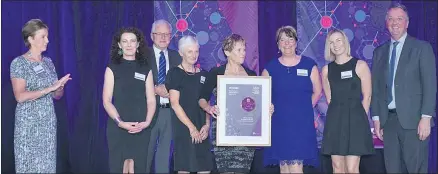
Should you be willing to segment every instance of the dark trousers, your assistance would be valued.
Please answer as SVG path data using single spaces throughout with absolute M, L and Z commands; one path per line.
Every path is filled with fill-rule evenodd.
M 151 172 L 152 165 L 154 165 L 154 169 L 153 173 L 169 173 L 170 153 L 171 149 L 170 149 L 172 137 L 171 110 L 170 108 L 156 108 L 160 109 L 158 115 L 156 123 L 151 131 L 150 141 L 148 149 L 148 155 L 146 164 L 147 170 Z M 154 158 L 154 164 L 153 164 L 152 164 Z M 155 151 L 156 148 L 156 153 Z
M 429 137 L 423 141 L 419 140 L 419 136 L 417 133 L 417 129 L 404 129 L 400 124 L 396 110 L 391 110 L 388 115 L 388 119 L 383 128 L 384 150 L 384 154 L 386 170 L 389 173 L 427 173 L 428 169 L 428 151 Z

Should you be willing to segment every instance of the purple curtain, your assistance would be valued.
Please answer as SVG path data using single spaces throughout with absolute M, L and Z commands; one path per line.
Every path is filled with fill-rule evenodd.
M 275 33 L 278 28 L 284 25 L 291 25 L 295 27 L 297 26 L 296 7 L 297 9 L 296 1 L 259 1 L 259 54 L 260 52 L 259 59 L 260 73 L 264 67 L 272 58 L 276 58 L 279 56 L 278 52 L 278 48 L 275 42 Z M 436 58 L 438 58 L 437 49 L 437 1 L 414 1 L 401 1 L 407 8 L 409 12 L 410 20 L 408 31 L 410 35 L 419 39 L 427 41 L 432 44 Z M 436 173 L 437 153 L 437 125 L 432 130 L 430 137 L 429 162 L 429 173 Z M 348 23 L 352 21 L 344 21 Z M 370 167 L 374 165 L 366 165 Z M 381 161 L 373 161 L 376 162 L 383 162 Z M 433 120 L 437 123 L 436 119 Z
M 278 47 L 276 43 L 276 30 L 282 26 L 290 25 L 296 28 L 297 27 L 296 6 L 296 1 L 258 1 L 259 35 L 258 34 L 259 46 L 259 74 L 264 70 L 264 66 L 272 59 L 280 56 Z
M 35 18 L 41 18 L 49 27 L 49 41 L 48 50 L 43 54 L 53 59 L 59 77 L 71 72 L 72 79 L 65 88 L 65 94 L 62 100 L 56 102 L 56 110 L 58 121 L 58 172 L 91 173 L 105 173 L 109 171 L 107 162 L 106 125 L 107 115 L 103 108 L 101 100 L 103 81 L 103 76 L 109 57 L 109 51 L 113 34 L 123 26 L 132 26 L 140 28 L 148 38 L 154 17 L 153 1 L 63 1 L 26 2 L 22 1 L 2 1 L 2 74 L 2 132 L 2 172 L 9 173 L 14 173 L 13 140 L 14 118 L 14 112 L 16 104 L 13 94 L 9 74 L 9 67 L 12 60 L 26 51 L 21 34 L 21 29 L 28 20 Z
M 154 1 L 125 2 L 107 1 L 91 1 L 87 2 L 69 1 L 59 2 L 55 1 L 35 2 L 24 2 L 2 1 L 2 57 L 1 61 L 2 93 L 1 129 L 2 135 L 2 172 L 9 173 L 14 173 L 13 138 L 15 101 L 12 90 L 9 74 L 9 67 L 12 60 L 26 51 L 21 35 L 21 29 L 25 22 L 33 18 L 40 18 L 48 25 L 50 42 L 45 55 L 51 57 L 55 64 L 59 77 L 70 72 L 73 79 L 66 87 L 66 92 L 63 98 L 55 103 L 58 120 L 58 172 L 88 173 L 108 172 L 106 139 L 105 137 L 107 116 L 101 103 L 103 75 L 109 56 L 109 50 L 113 34 L 122 26 L 134 26 L 140 28 L 148 38 L 151 25 L 154 19 Z M 258 1 L 259 23 L 259 71 L 263 70 L 265 64 L 270 60 L 279 56 L 277 46 L 275 42 L 275 32 L 280 26 L 287 25 L 297 26 L 296 1 Z M 437 3 L 432 1 L 401 1 L 408 7 L 410 18 L 408 33 L 413 36 L 431 43 L 437 56 L 436 32 L 437 28 Z M 436 173 L 437 135 L 436 125 L 432 130 L 430 144 L 429 169 L 430 173 Z

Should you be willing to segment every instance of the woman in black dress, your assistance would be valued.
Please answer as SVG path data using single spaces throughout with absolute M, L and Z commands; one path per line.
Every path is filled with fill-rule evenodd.
M 174 149 L 174 170 L 180 173 L 196 172 L 201 173 L 209 173 L 213 168 L 213 159 L 211 151 L 211 142 L 207 139 L 209 130 L 209 116 L 204 113 L 198 104 L 198 100 L 201 94 L 201 91 L 206 79 L 207 72 L 199 69 L 194 66 L 197 61 L 199 54 L 199 45 L 196 39 L 191 36 L 184 36 L 179 41 L 178 45 L 179 49 L 179 53 L 182 57 L 182 64 L 169 70 L 166 79 L 165 85 L 169 92 L 171 105 L 176 117 L 172 117 Z
M 109 162 L 110 172 L 113 173 L 147 173 L 146 168 L 147 147 L 149 142 L 150 134 L 149 126 L 155 113 L 156 103 L 154 93 L 154 87 L 152 73 L 147 65 L 145 44 L 143 35 L 140 30 L 133 28 L 124 28 L 114 36 L 111 51 L 111 60 L 105 72 L 105 77 L 103 91 L 103 105 L 110 118 L 107 123 L 107 135 L 109 154 Z
M 359 168 L 360 156 L 374 153 L 374 149 L 373 145 L 371 132 L 367 114 L 369 113 L 372 89 L 371 86 L 371 74 L 367 63 L 361 60 L 351 57 L 349 41 L 344 32 L 340 30 L 331 30 L 327 36 L 325 50 L 325 56 L 327 60 L 332 62 L 322 68 L 323 87 L 329 106 L 327 112 L 327 118 L 323 135 L 322 150 L 322 154 L 331 155 L 333 170 L 334 173 L 359 173 Z M 363 99 L 361 101 L 361 94 Z

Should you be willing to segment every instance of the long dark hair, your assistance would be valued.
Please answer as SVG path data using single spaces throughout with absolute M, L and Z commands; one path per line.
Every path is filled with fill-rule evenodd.
M 145 41 L 143 33 L 138 29 L 134 27 L 129 27 L 127 28 L 123 28 L 118 31 L 113 37 L 110 53 L 110 58 L 112 63 L 119 64 L 123 58 L 123 55 L 119 55 L 118 53 L 120 48 L 119 49 L 118 43 L 119 43 L 121 39 L 121 35 L 125 33 L 133 33 L 137 38 L 137 42 L 139 43 L 139 47 L 137 48 L 138 52 L 136 52 L 135 57 L 136 61 L 140 64 L 145 65 L 147 65 L 147 50 Z

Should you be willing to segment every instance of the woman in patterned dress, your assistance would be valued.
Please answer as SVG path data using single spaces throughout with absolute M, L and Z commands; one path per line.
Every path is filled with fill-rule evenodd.
M 29 51 L 13 60 L 10 67 L 10 73 L 14 95 L 17 102 L 15 113 L 14 146 L 15 160 L 15 168 L 17 173 L 56 173 L 56 147 L 57 120 L 52 98 L 59 99 L 64 95 L 63 87 L 71 79 L 69 74 L 58 80 L 54 65 L 50 58 L 42 56 L 41 53 L 46 51 L 48 42 L 48 27 L 40 19 L 32 19 L 26 23 L 22 30 L 25 45 L 29 47 Z

